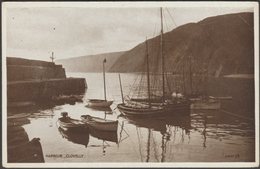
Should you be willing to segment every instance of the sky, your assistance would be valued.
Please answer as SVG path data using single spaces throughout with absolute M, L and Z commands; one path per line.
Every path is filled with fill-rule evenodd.
M 144 6 L 119 7 L 79 6 L 74 7 L 66 6 L 59 7 L 19 6 L 6 9 L 6 22 L 5 26 L 6 34 L 6 56 L 11 57 L 19 57 L 40 60 L 50 60 L 51 52 L 54 52 L 54 58 L 59 59 L 89 55 L 111 52 L 124 51 L 129 50 L 145 40 L 146 38 L 151 38 L 159 34 L 160 28 L 160 16 L 159 9 L 160 5 L 150 7 Z M 208 17 L 231 13 L 246 12 L 253 12 L 253 7 L 202 7 L 198 6 L 194 7 L 179 7 L 165 6 L 163 11 L 164 21 L 164 31 L 166 32 L 184 24 L 192 22 L 197 22 Z

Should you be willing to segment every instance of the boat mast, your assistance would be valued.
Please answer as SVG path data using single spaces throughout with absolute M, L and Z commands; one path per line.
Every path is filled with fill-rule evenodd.
M 163 94 L 163 103 L 165 100 L 165 86 L 164 71 L 164 62 L 163 47 L 163 21 L 162 10 L 162 6 L 160 9 L 161 23 L 161 36 L 160 34 L 161 38 L 161 42 L 160 40 L 161 46 L 161 50 L 162 64 L 162 84 L 163 92 L 162 90 Z
M 106 88 L 105 75 L 105 69 L 106 57 L 103 61 L 103 75 L 104 89 L 104 98 L 106 102 Z
M 149 107 L 151 107 L 150 92 L 150 81 L 149 66 L 149 62 L 148 47 L 148 42 L 146 37 L 146 54 L 147 68 L 147 81 L 148 93 L 148 97 Z
M 124 100 L 122 87 L 120 74 L 117 75 L 119 75 L 119 80 L 120 84 L 121 96 L 122 102 L 124 105 Z

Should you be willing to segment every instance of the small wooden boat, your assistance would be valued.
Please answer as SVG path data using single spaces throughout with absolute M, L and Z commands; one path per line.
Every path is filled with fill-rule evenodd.
M 95 107 L 97 108 L 101 108 L 99 107 L 103 108 L 107 108 L 108 106 L 108 108 L 112 105 L 113 101 L 109 101 L 100 99 L 90 99 L 87 101 L 87 105 L 85 106 L 95 108 Z
M 58 119 L 59 126 L 63 129 L 66 130 L 71 129 L 69 130 L 74 129 L 84 129 L 86 126 L 82 121 L 70 118 L 69 116 L 68 118 L 68 114 L 67 112 L 63 112 L 61 113 L 62 117 Z
M 88 115 L 82 115 L 81 118 L 83 123 L 85 123 L 90 127 L 94 128 L 98 130 L 107 131 L 116 131 L 118 127 L 118 121 L 116 120 L 117 121 L 112 120 L 104 119 L 96 117 L 95 117 Z
M 190 108 L 193 109 L 199 109 L 203 110 L 201 109 L 210 110 L 216 110 L 221 108 L 221 104 L 219 100 L 213 99 L 202 99 L 200 100 L 193 100 Z
M 113 109 L 112 111 L 111 107 L 89 107 L 87 104 L 86 107 L 88 107 L 93 111 L 102 111 L 106 113 L 107 114 L 113 114 Z

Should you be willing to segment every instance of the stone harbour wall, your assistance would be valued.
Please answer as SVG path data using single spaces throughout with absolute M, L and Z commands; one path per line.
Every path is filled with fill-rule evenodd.
M 28 101 L 40 101 L 45 99 L 49 99 L 53 96 L 64 95 L 73 95 L 84 94 L 85 90 L 87 86 L 84 78 L 66 78 L 65 69 L 60 65 L 56 65 L 55 63 L 42 61 L 32 60 L 17 58 L 13 58 L 7 57 L 7 100 L 11 102 Z
M 7 80 L 10 81 L 34 80 L 37 79 L 51 79 L 62 78 L 66 78 L 65 69 L 61 66 L 63 65 L 56 65 L 55 63 L 42 61 L 32 60 L 23 59 L 19 58 L 7 58 Z
M 53 96 L 64 95 L 71 95 L 84 94 L 86 86 L 86 82 L 84 78 L 67 78 L 65 79 L 41 80 L 42 81 L 27 81 L 13 82 L 9 82 L 7 86 L 7 93 L 8 101 L 40 101 L 45 99 L 49 99 Z

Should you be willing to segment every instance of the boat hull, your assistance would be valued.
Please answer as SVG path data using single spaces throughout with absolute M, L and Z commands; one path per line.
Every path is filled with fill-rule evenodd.
M 89 128 L 93 128 L 97 130 L 106 131 L 117 131 L 118 125 L 118 121 L 108 120 L 102 119 L 97 117 L 93 117 L 88 115 L 84 116 L 85 115 L 81 116 L 82 122 L 88 125 Z M 91 119 L 85 118 L 87 117 L 91 117 Z
M 86 125 L 82 122 L 78 120 L 68 118 L 70 119 L 66 120 L 62 119 L 64 118 L 59 118 L 58 122 L 59 126 L 60 127 L 64 130 L 78 130 L 85 129 L 86 127 Z
M 191 109 L 194 110 L 216 110 L 220 109 L 220 105 L 221 106 L 219 102 L 215 103 L 192 103 L 191 105 Z
M 196 109 L 194 110 L 198 109 L 213 110 L 215 110 L 220 109 L 221 105 L 221 103 L 219 102 L 205 102 L 197 101 L 199 102 L 195 102 L 191 104 L 191 109 Z
M 100 100 L 96 99 L 92 99 L 87 101 L 87 105 L 85 106 L 90 107 L 96 108 L 94 107 L 101 108 L 106 108 L 111 106 L 113 102 L 113 101 Z
M 168 104 L 164 106 L 157 106 L 157 108 L 153 107 L 153 106 L 150 108 L 137 108 L 139 107 L 134 108 L 122 103 L 123 104 L 118 104 L 118 106 L 117 107 L 122 114 L 128 116 L 149 117 L 153 117 L 165 115 L 178 114 L 182 115 L 187 114 L 185 115 L 190 114 L 190 103 L 188 102 L 184 102 L 186 103 L 180 103 L 174 104 L 176 103 L 170 104 Z
M 114 123 L 105 124 L 101 124 L 93 123 L 89 122 L 88 124 L 90 128 L 93 128 L 98 130 L 107 131 L 116 131 L 118 127 L 118 122 Z

